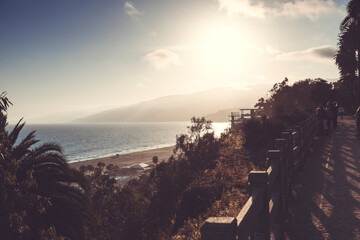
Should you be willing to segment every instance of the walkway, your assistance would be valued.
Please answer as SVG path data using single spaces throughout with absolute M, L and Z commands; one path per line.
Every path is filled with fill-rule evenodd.
M 318 150 L 307 161 L 303 170 L 298 173 L 296 179 L 296 192 L 295 201 L 292 201 L 293 207 L 286 233 L 286 239 L 295 240 L 303 240 L 332 239 L 341 240 L 360 239 L 360 141 L 356 138 L 355 121 L 349 117 L 344 117 L 344 122 L 339 121 L 338 128 L 331 136 L 327 136 L 322 139 Z

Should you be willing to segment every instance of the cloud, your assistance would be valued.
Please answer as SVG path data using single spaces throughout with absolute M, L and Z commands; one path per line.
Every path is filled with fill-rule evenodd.
M 201 48 L 201 46 L 193 44 L 185 44 L 181 45 L 172 45 L 164 46 L 165 49 L 169 49 L 171 51 L 185 51 L 190 50 L 197 49 Z
M 284 2 L 274 2 L 270 5 L 269 1 L 263 0 L 259 0 L 255 2 L 252 0 L 217 0 L 219 5 L 219 10 L 226 10 L 229 15 L 233 15 L 238 14 L 244 15 L 252 17 L 263 18 L 266 16 L 286 16 L 291 18 L 295 18 L 306 17 L 312 20 L 317 20 L 321 15 L 339 14 L 343 13 L 343 10 L 337 6 L 334 0 L 295 0 Z
M 178 55 L 174 52 L 170 51 L 166 49 L 159 49 L 147 54 L 144 58 L 147 61 L 154 67 L 159 70 L 165 69 L 171 66 L 172 65 L 182 65 L 182 61 Z
M 276 47 L 268 45 L 268 46 L 265 47 L 265 49 L 266 53 L 271 54 L 276 54 L 280 53 L 280 49 L 279 51 L 278 47 Z
M 265 17 L 266 9 L 263 4 L 263 3 L 259 2 L 258 4 L 253 4 L 248 0 L 218 0 L 220 10 L 224 9 L 225 10 L 227 11 L 229 15 L 240 14 L 247 15 L 253 17 L 263 18 Z
M 131 17 L 136 17 L 142 15 L 143 13 L 139 11 L 134 7 L 133 3 L 127 1 L 126 3 L 125 1 L 124 8 L 125 12 Z
M 306 60 L 327 61 L 333 61 L 333 59 L 335 55 L 337 50 L 335 47 L 329 45 L 326 45 L 322 46 L 311 48 L 301 51 L 296 51 L 285 53 L 278 54 L 276 58 L 280 60 Z
M 292 17 L 294 18 L 298 18 L 304 16 L 305 16 L 313 20 L 317 19 L 318 18 L 322 15 L 327 15 L 337 13 L 341 13 L 342 11 L 337 7 L 336 3 L 332 0 L 300 0 L 293 2 L 289 2 L 282 4 L 282 8 L 279 12 L 279 15 Z

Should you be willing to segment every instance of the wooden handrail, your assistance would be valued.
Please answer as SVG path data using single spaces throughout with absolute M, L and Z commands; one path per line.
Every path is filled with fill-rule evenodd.
M 250 189 L 250 194 L 249 198 L 236 218 L 230 217 L 212 217 L 207 219 L 201 228 L 201 240 L 244 240 L 249 238 L 253 240 L 257 240 L 282 239 L 283 226 L 288 214 L 288 203 L 291 198 L 292 188 L 294 180 L 295 171 L 302 165 L 318 126 L 315 116 L 311 117 L 298 125 L 292 129 L 285 130 L 281 135 L 281 139 L 276 139 L 275 144 L 276 149 L 269 150 L 267 154 L 268 167 L 266 171 L 251 171 L 248 178 Z

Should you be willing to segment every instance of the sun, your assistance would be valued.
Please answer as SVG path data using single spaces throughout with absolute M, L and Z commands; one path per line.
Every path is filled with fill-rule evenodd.
M 243 29 L 230 24 L 217 24 L 209 27 L 203 31 L 199 45 L 201 50 L 202 60 L 205 67 L 209 69 L 215 69 L 225 71 L 237 72 L 246 66 L 247 62 L 251 56 L 252 45 L 249 37 Z

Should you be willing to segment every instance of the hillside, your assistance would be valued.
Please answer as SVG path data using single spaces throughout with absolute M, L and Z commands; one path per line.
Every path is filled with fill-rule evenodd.
M 257 99 L 251 91 L 244 90 L 222 89 L 212 89 L 212 90 L 190 94 L 166 96 L 132 105 L 109 110 L 101 112 L 82 118 L 76 120 L 76 122 L 156 122 L 179 121 L 188 121 L 193 116 L 207 116 L 210 120 L 219 121 L 227 121 L 227 114 L 233 109 L 241 107 L 252 107 Z

